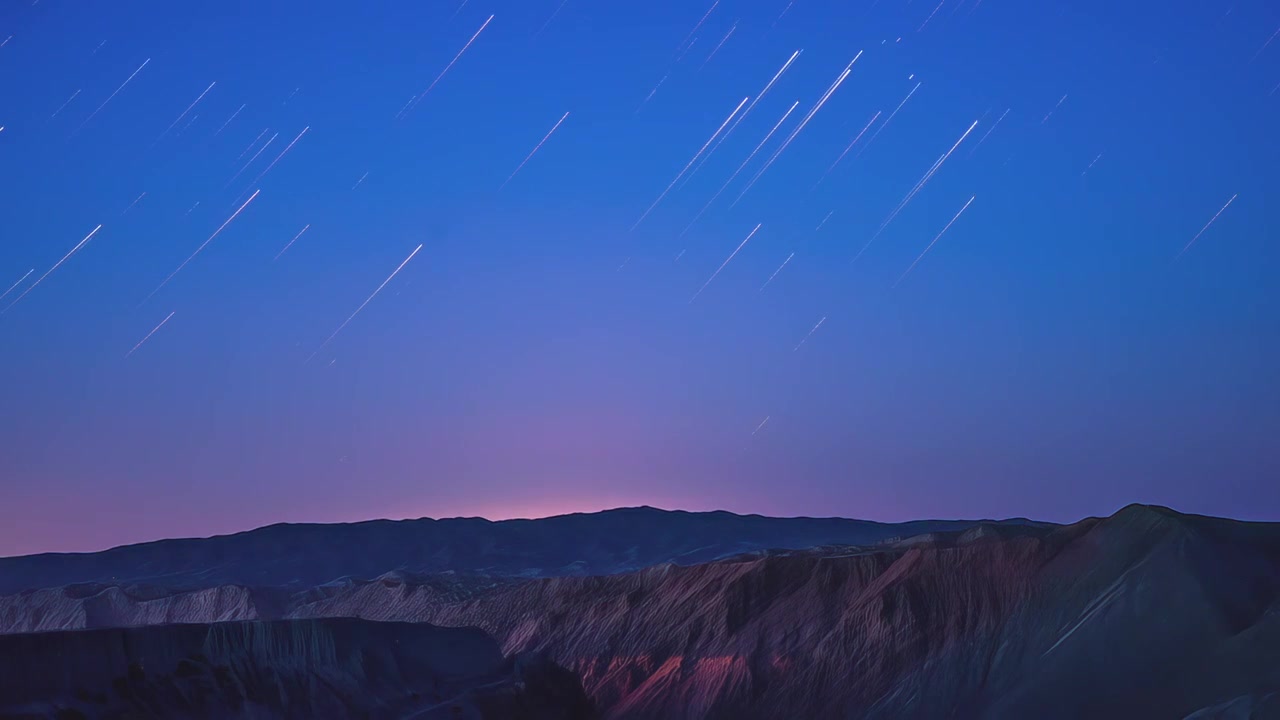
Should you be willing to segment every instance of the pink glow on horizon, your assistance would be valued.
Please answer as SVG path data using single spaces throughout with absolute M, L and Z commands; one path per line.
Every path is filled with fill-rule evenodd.
M 671 497 L 637 496 L 619 496 L 606 499 L 596 498 L 552 496 L 517 499 L 496 499 L 450 507 L 446 512 L 427 513 L 419 517 L 430 517 L 438 519 L 453 517 L 480 517 L 494 521 L 517 519 L 537 519 L 579 513 L 593 513 L 617 508 L 647 506 L 669 509 L 681 508 L 686 504 Z

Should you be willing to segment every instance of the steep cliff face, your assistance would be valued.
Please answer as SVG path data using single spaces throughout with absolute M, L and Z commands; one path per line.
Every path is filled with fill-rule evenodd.
M 350 616 L 373 620 L 408 620 L 427 616 L 433 607 L 457 603 L 520 583 L 514 579 L 471 576 L 390 573 L 371 581 L 342 581 L 299 591 L 274 588 L 248 588 L 237 586 L 221 586 L 192 590 L 174 590 L 153 586 L 122 586 L 92 583 L 29 591 L 0 597 L 0 634 L 117 627 L 130 627 L 172 623 L 206 623 L 245 620 Z
M 947 653 L 968 647 L 935 682 L 944 682 L 956 697 L 980 688 L 985 664 L 981 642 L 995 636 L 1007 618 L 1034 593 L 1036 572 L 1067 538 L 1016 537 L 1011 539 L 944 547 L 917 544 L 887 550 L 840 549 L 724 561 L 688 568 L 665 566 L 622 577 L 537 581 L 466 603 L 438 608 L 425 616 L 443 624 L 474 623 L 491 630 L 510 648 L 543 650 L 579 672 L 589 692 L 612 717 L 708 718 L 713 717 L 861 717 L 871 712 L 902 684 Z
M 277 611 L 279 593 L 232 586 L 220 586 L 179 593 L 170 592 L 161 588 L 134 587 L 94 584 L 84 584 L 30 591 L 0 598 L 0 633 L 34 632 L 107 627 L 122 627 L 174 623 L 206 623 L 235 620 L 249 620 L 273 616 Z
M 683 567 L 666 566 L 624 576 L 533 581 L 460 604 L 438 606 L 420 617 L 444 624 L 476 624 L 493 632 L 509 651 L 538 649 L 579 672 L 588 691 L 611 718 L 770 718 L 774 717 L 975 718 L 1181 717 L 1236 697 L 1265 698 L 1280 685 L 1280 528 L 1189 517 L 1149 508 L 1130 508 L 1109 519 L 1043 532 L 982 531 L 884 549 L 804 552 Z
M 382 623 L 337 618 L 314 620 L 171 625 L 0 636 L 0 717 L 100 718 L 347 718 L 461 717 L 566 720 L 590 717 L 591 708 L 574 675 L 537 656 L 508 661 L 492 638 L 476 628 L 439 628 L 424 624 Z

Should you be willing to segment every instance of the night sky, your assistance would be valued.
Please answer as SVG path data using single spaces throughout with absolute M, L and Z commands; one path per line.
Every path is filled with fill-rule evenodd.
M 164 537 L 219 534 L 275 522 L 469 515 L 527 517 L 628 505 L 888 519 L 1025 516 L 1065 522 L 1139 501 L 1240 518 L 1280 518 L 1280 38 L 1280 6 L 1265 0 L 942 0 L 423 0 L 358 3 L 5 0 L 0 6 L 0 319 L 0 554 L 91 549 Z

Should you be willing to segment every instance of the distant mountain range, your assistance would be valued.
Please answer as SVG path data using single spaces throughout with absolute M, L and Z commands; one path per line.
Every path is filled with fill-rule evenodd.
M 346 524 L 279 524 L 237 534 L 200 539 L 174 539 L 119 547 L 98 553 L 64 553 L 0 558 L 0 594 L 79 583 L 145 584 L 171 588 L 198 588 L 229 584 L 258 587 L 306 588 L 345 578 L 372 579 L 389 572 L 432 573 L 451 572 L 521 577 L 587 576 L 633 571 L 665 562 L 690 565 L 762 549 L 793 549 L 835 544 L 864 545 L 928 532 L 960 530 L 974 525 L 973 521 L 922 521 L 892 524 L 837 518 L 776 518 L 720 512 L 686 512 L 637 507 L 528 520 L 491 521 L 479 518 L 380 520 Z M 1033 524 L 1028 520 L 1014 519 L 1001 524 Z
M 1280 524 L 1237 522 L 1135 504 L 1111 516 L 1063 526 L 1025 521 L 880 524 L 846 520 L 776 519 L 721 513 L 677 513 L 641 508 L 531 521 L 416 521 L 330 526 L 278 526 L 222 538 L 154 543 L 87 555 L 13 557 L 0 571 L 9 586 L 43 578 L 71 578 L 75 584 L 26 589 L 0 596 L 0 658 L 25 658 L 9 677 L 0 662 L 0 716 L 49 717 L 70 709 L 90 717 L 336 717 L 332 685 L 355 708 L 368 717 L 428 717 L 425 711 L 481 718 L 745 718 L 1051 718 L 1278 718 L 1280 702 Z M 470 641 L 487 662 L 482 673 L 460 654 L 458 664 L 424 669 L 387 644 L 416 644 L 411 627 L 439 634 L 439 626 L 478 628 Z M 331 538 L 371 538 L 367 557 Z M 441 693 L 440 674 L 471 678 Z M 42 673 L 60 680 L 40 686 L 21 680 Z M 285 579 L 274 583 L 226 582 L 226 577 Z M 287 573 L 291 556 L 303 558 L 303 572 Z M 420 545 L 396 549 L 394 539 L 414 537 Z M 198 679 L 174 681 L 179 665 Z M 214 662 L 208 646 L 234 659 Z M 424 705 L 425 687 L 442 699 Z M 279 697 L 299 698 L 294 710 Z

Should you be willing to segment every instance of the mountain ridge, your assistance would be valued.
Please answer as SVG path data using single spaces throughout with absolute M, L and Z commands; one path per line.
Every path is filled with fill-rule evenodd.
M 393 570 L 431 573 L 449 571 L 524 577 L 612 574 L 677 559 L 686 564 L 703 562 L 750 550 L 800 548 L 828 544 L 868 544 L 933 531 L 964 529 L 978 524 L 1054 526 L 1024 519 L 992 521 L 930 520 L 889 523 L 842 518 L 777 518 L 721 512 L 669 511 L 643 506 L 541 518 L 491 521 L 480 518 L 379 520 L 332 524 L 276 524 L 228 535 L 150 541 L 91 553 L 50 553 L 0 558 L 0 594 L 87 582 L 136 583 L 192 588 L 226 584 L 261 586 L 310 587 L 346 577 L 368 579 Z
M 1182 514 L 1159 506 L 1129 505 L 1112 515 L 1066 525 L 979 523 L 871 543 L 746 550 L 699 563 L 658 562 L 626 572 L 513 577 L 392 571 L 367 580 L 342 580 L 299 590 L 223 586 L 189 591 L 157 586 L 83 585 L 49 588 L 0 597 L 0 622 L 7 631 L 121 625 L 206 621 L 359 619 L 368 622 L 480 628 L 506 656 L 539 655 L 575 674 L 589 698 L 607 720 L 829 717 L 1011 720 L 1015 718 L 1271 718 L 1280 710 L 1280 525 Z
M 1015 523 L 1057 525 L 1062 523 L 1035 520 L 1022 516 L 997 519 L 993 518 L 956 519 L 938 518 L 924 518 L 902 521 L 879 521 L 840 516 L 794 515 L 780 516 L 757 513 L 742 513 L 726 510 L 695 511 L 663 508 L 647 505 L 611 507 L 594 511 L 579 511 L 532 518 L 507 518 L 494 520 L 480 516 L 467 516 L 399 518 L 370 518 L 362 520 L 329 522 L 276 522 L 247 529 L 201 536 L 187 536 L 155 539 L 121 544 L 95 550 L 51 551 L 0 556 L 0 561 L 28 558 L 97 555 L 123 549 L 166 543 L 175 543 L 233 538 L 279 528 L 347 527 L 380 524 L 398 524 L 427 522 L 440 523 L 460 521 L 479 522 L 492 525 L 530 523 L 586 516 L 602 516 L 635 512 L 649 512 L 666 515 L 705 516 L 726 516 L 753 519 L 812 521 L 844 521 L 877 525 L 902 525 L 919 523 Z

